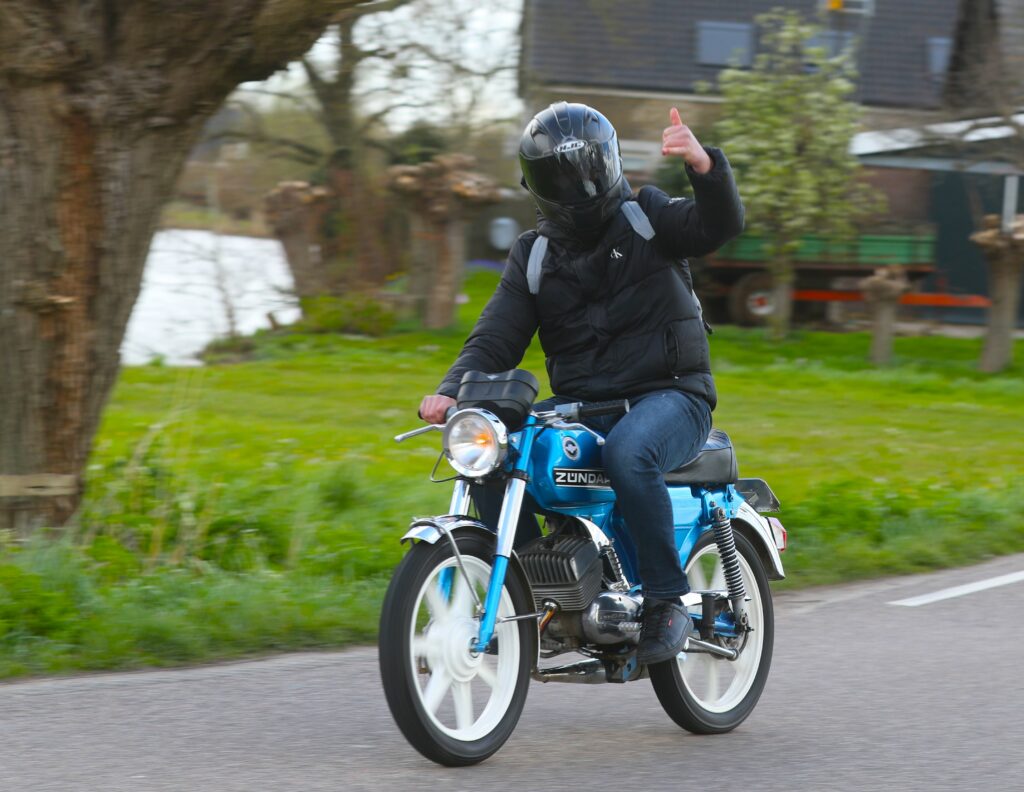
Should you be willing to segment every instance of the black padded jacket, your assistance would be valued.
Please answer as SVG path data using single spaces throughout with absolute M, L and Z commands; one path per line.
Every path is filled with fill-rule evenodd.
M 622 212 L 616 214 L 595 244 L 586 245 L 542 218 L 536 231 L 524 232 L 513 246 L 500 281 L 458 357 L 436 392 L 454 397 L 467 369 L 493 373 L 517 367 L 538 330 L 553 393 L 559 396 L 591 401 L 628 397 L 665 388 L 677 388 L 705 399 L 713 410 L 718 399 L 710 369 L 708 341 L 685 257 L 707 255 L 743 230 L 743 208 L 728 161 L 720 149 L 708 148 L 714 167 L 703 176 L 687 168 L 695 199 L 671 198 L 659 189 L 647 186 L 628 199 L 637 201 L 656 232 L 650 241 L 635 232 Z M 537 295 L 530 294 L 526 274 L 529 252 L 539 232 L 550 239 Z

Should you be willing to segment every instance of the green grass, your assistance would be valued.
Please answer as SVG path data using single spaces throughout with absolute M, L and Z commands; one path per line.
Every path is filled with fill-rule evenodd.
M 451 489 L 426 480 L 439 451 L 436 434 L 395 445 L 392 436 L 418 425 L 415 413 L 421 395 L 434 391 L 496 279 L 492 273 L 473 273 L 457 328 L 443 333 L 403 332 L 375 339 L 329 335 L 263 335 L 255 339 L 253 362 L 197 368 L 136 367 L 124 370 L 89 463 L 87 498 L 74 534 L 58 545 L 7 546 L 0 551 L 0 676 L 187 662 L 302 647 L 340 645 L 373 639 L 386 576 L 403 552 L 398 540 L 412 516 L 444 511 Z M 780 498 L 791 544 L 783 559 L 792 586 L 934 569 L 1024 549 L 1024 508 L 1017 493 L 1024 482 L 1024 371 L 1019 363 L 1007 373 L 989 377 L 973 370 L 981 342 L 933 337 L 897 339 L 895 366 L 877 371 L 865 363 L 870 340 L 866 334 L 800 333 L 779 345 L 754 332 L 721 327 L 711 340 L 720 399 L 714 422 L 733 436 L 743 475 L 765 477 Z M 532 347 L 523 363 L 544 382 L 542 354 Z
M 214 233 L 247 236 L 265 237 L 269 235 L 263 223 L 255 218 L 240 218 L 183 200 L 174 200 L 165 206 L 160 219 L 160 227 L 166 229 L 206 230 Z

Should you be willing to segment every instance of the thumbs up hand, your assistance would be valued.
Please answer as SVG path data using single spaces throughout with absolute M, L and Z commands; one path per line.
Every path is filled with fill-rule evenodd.
M 666 127 L 663 133 L 662 156 L 681 156 L 694 171 L 700 174 L 704 174 L 711 170 L 712 160 L 688 127 L 682 123 L 677 108 L 673 107 L 670 111 L 670 126 Z

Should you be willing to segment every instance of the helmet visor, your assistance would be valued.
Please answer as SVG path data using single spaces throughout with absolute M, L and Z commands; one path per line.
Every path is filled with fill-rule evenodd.
M 579 148 L 571 148 L 564 143 L 557 148 L 564 148 L 548 156 L 537 159 L 520 158 L 524 178 L 531 192 L 546 200 L 563 205 L 571 205 L 593 200 L 607 193 L 621 178 L 621 165 L 616 136 L 604 142 L 587 142 Z

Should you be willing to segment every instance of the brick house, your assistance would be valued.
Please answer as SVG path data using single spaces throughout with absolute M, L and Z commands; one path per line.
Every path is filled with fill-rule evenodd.
M 520 88 L 528 115 L 556 100 L 567 99 L 585 102 L 601 109 L 617 126 L 627 171 L 645 173 L 655 166 L 669 106 L 677 105 L 685 121 L 698 130 L 707 130 L 717 116 L 720 102 L 713 89 L 719 71 L 732 63 L 748 67 L 757 53 L 756 16 L 779 6 L 797 9 L 810 18 L 817 13 L 824 30 L 819 43 L 833 52 L 857 41 L 858 99 L 866 109 L 866 128 L 881 129 L 925 124 L 942 119 L 943 86 L 956 28 L 959 0 L 730 0 L 637 0 L 627 3 L 604 0 L 524 0 Z M 712 86 L 710 94 L 699 91 L 701 84 Z
M 660 163 L 660 137 L 672 105 L 705 143 L 714 143 L 712 128 L 722 103 L 714 88 L 719 72 L 728 65 L 750 66 L 757 53 L 756 16 L 780 6 L 801 11 L 823 27 L 818 44 L 835 53 L 853 44 L 858 75 L 855 97 L 864 108 L 863 124 L 866 132 L 890 131 L 895 142 L 954 119 L 992 114 L 972 105 L 987 78 L 973 67 L 994 47 L 1001 50 L 1008 73 L 1024 75 L 1024 0 L 647 0 L 524 0 L 519 85 L 527 117 L 555 100 L 582 101 L 601 109 L 617 127 L 626 171 L 640 184 L 649 178 Z M 986 290 L 984 262 L 967 239 L 973 227 L 969 203 L 984 203 L 987 212 L 1003 189 L 993 176 L 970 176 L 936 168 L 894 167 L 878 144 L 885 136 L 873 140 L 876 167 L 868 168 L 869 179 L 888 197 L 891 227 L 910 231 L 939 228 L 935 272 L 928 285 L 935 290 L 983 294 Z M 941 317 L 976 321 L 981 315 L 967 311 Z M 936 159 L 943 153 L 933 147 L 925 152 Z M 901 156 L 916 154 L 897 144 Z

